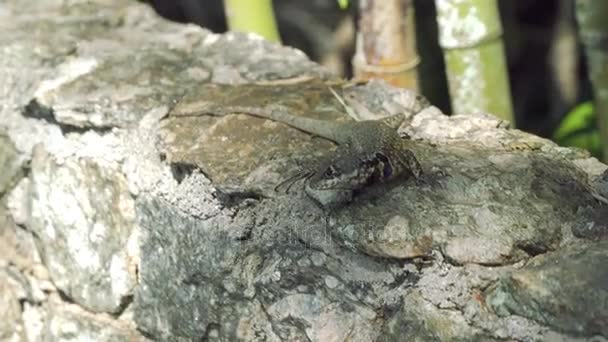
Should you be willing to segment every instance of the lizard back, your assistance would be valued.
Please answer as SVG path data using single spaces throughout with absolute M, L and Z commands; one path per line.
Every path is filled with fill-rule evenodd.
M 307 194 L 323 206 L 327 206 L 350 200 L 355 193 L 366 187 L 379 183 L 384 183 L 404 176 L 411 175 L 418 179 L 421 175 L 422 169 L 415 155 L 408 149 L 404 148 L 402 139 L 394 129 L 380 121 L 362 121 L 360 122 L 344 123 L 344 129 L 350 133 L 350 140 L 337 148 L 336 152 L 320 163 L 315 172 L 308 181 L 305 188 Z

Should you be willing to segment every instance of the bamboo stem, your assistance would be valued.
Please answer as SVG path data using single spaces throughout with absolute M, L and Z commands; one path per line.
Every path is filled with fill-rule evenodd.
M 226 18 L 227 18 L 229 29 L 233 31 L 253 32 L 258 34 L 270 41 L 276 42 L 280 42 L 280 37 L 278 32 L 271 0 L 224 0 Z
M 413 9 L 411 0 L 360 0 L 360 9 L 359 31 L 357 35 L 357 47 L 353 62 L 355 77 L 364 79 L 375 78 L 380 78 L 396 86 L 418 89 L 416 68 L 419 62 L 415 44 L 415 31 Z
M 599 128 L 600 137 L 604 162 L 608 161 L 608 53 L 608 23 L 605 18 L 608 18 L 608 2 L 595 0 L 576 0 L 576 15 L 579 26 L 579 34 L 583 43 L 588 64 L 588 73 L 593 86 L 594 98 L 594 108 Z
M 436 0 L 438 27 L 439 25 L 440 44 L 443 49 L 452 107 L 454 113 L 466 113 L 485 112 L 493 114 L 505 120 L 513 122 L 513 113 L 509 83 L 502 39 L 502 30 L 496 0 Z

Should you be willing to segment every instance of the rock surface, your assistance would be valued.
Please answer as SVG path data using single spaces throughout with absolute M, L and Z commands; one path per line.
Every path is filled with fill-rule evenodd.
M 21 174 L 21 163 L 16 149 L 11 140 L 5 134 L 0 134 L 0 165 L 2 165 L 2 172 L 0 175 L 0 195 L 4 195 L 14 184 L 19 178 L 23 177 Z
M 236 94 L 235 104 L 280 103 L 304 115 L 329 120 L 348 120 L 326 87 L 341 83 L 297 50 L 274 45 L 250 34 L 217 35 L 193 26 L 173 24 L 161 19 L 142 3 L 108 0 L 62 2 L 49 0 L 26 3 L 10 0 L 0 4 L 0 86 L 0 308 L 0 341 L 59 340 L 375 341 L 607 341 L 608 325 L 607 225 L 608 207 L 596 201 L 590 192 L 604 193 L 607 166 L 579 151 L 559 147 L 550 142 L 513 129 L 488 114 L 445 116 L 433 107 L 426 108 L 400 129 L 420 161 L 425 175 L 420 181 L 406 180 L 363 191 L 351 204 L 329 211 L 322 210 L 304 194 L 298 182 L 287 192 L 274 192 L 276 185 L 333 150 L 334 145 L 281 124 L 244 115 L 209 116 L 169 114 L 179 99 L 217 105 L 218 97 L 208 90 L 211 83 Z M 415 94 L 373 82 L 344 89 L 345 94 L 362 104 L 357 120 L 389 115 L 413 109 Z
M 608 261 L 607 253 L 608 241 L 570 246 L 548 256 L 544 255 L 534 258 L 524 268 L 515 271 L 501 279 L 487 294 L 487 303 L 500 315 L 515 314 L 546 323 L 559 330 L 578 335 L 596 334 L 606 336 L 608 331 L 608 270 L 605 266 Z

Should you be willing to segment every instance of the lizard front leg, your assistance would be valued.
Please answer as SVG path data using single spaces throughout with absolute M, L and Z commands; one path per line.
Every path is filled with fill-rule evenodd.
M 415 155 L 410 149 L 404 149 L 398 152 L 398 162 L 405 170 L 403 171 L 409 171 L 412 175 L 417 180 L 421 178 L 423 174 L 423 170 L 418 160 Z

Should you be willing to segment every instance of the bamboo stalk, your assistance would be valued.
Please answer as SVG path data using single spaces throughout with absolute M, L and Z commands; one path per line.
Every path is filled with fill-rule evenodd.
M 275 18 L 271 0 L 224 0 L 225 14 L 228 22 L 229 30 L 234 31 L 253 32 L 258 34 L 270 41 L 276 42 L 280 42 L 280 38 Z
M 576 15 L 579 26 L 579 34 L 583 43 L 588 64 L 588 69 L 589 77 L 593 86 L 594 100 L 594 107 L 599 128 L 603 159 L 604 162 L 608 161 L 608 56 L 607 52 L 608 44 L 608 1 L 594 0 L 576 0 Z
M 443 50 L 452 108 L 455 113 L 488 112 L 513 123 L 513 113 L 509 83 L 502 39 L 502 30 L 496 0 L 436 0 L 438 27 L 439 25 L 439 42 Z
M 355 78 L 365 79 L 374 78 L 380 78 L 396 86 L 418 89 L 416 68 L 419 62 L 419 58 L 416 51 L 415 42 L 415 33 L 413 9 L 411 0 L 359 0 L 360 10 L 359 31 L 357 35 L 357 45 L 353 63 Z

